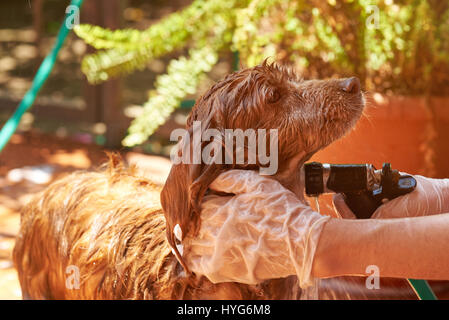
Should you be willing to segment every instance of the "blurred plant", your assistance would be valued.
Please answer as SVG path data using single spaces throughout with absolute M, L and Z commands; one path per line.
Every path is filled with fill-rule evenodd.
M 156 82 L 156 88 L 150 95 L 149 100 L 144 106 L 144 112 L 134 120 L 122 144 L 132 146 L 144 142 L 169 116 L 185 96 L 194 92 L 202 76 L 209 71 L 217 61 L 219 52 L 223 50 L 239 51 L 242 64 L 252 66 L 271 56 L 277 60 L 294 65 L 302 72 L 305 78 L 342 76 L 356 74 L 361 78 L 368 90 L 412 94 L 434 93 L 447 94 L 449 90 L 449 2 L 434 0 L 250 0 L 195 0 L 190 6 L 163 19 L 146 30 L 141 31 L 128 29 L 113 31 L 90 25 L 79 25 L 75 30 L 78 35 L 99 51 L 83 58 L 82 69 L 90 82 L 97 83 L 144 68 L 150 60 L 186 47 L 190 48 L 188 56 L 174 60 L 170 63 L 166 74 L 159 77 Z M 377 25 L 367 23 L 378 12 Z

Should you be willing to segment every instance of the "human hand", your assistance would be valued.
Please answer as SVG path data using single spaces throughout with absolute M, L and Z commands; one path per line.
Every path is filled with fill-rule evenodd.
M 302 287 L 312 284 L 311 269 L 316 248 L 323 224 L 331 218 L 323 216 L 298 199 L 294 193 L 284 187 L 277 181 L 267 176 L 260 176 L 257 172 L 246 170 L 230 170 L 220 175 L 210 186 L 212 190 L 230 194 L 226 196 L 208 195 L 203 199 L 201 215 L 201 226 L 197 235 L 183 239 L 184 259 L 194 273 L 205 276 L 215 283 L 232 281 L 250 284 L 256 284 L 269 279 L 281 278 L 296 274 Z
M 449 179 L 433 179 L 417 175 L 413 177 L 417 180 L 417 186 L 415 190 L 410 193 L 391 200 L 379 207 L 373 214 L 371 218 L 378 219 L 397 218 L 423 216 L 436 214 L 449 213 Z M 355 219 L 356 217 L 352 211 L 348 207 L 345 202 L 342 194 L 336 194 L 332 197 L 335 210 L 344 218 Z

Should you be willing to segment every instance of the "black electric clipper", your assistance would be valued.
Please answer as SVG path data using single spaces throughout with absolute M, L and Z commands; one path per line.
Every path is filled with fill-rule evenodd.
M 370 164 L 324 164 L 316 162 L 313 162 L 304 164 L 305 191 L 308 196 L 315 197 L 325 193 L 342 193 L 348 206 L 357 217 L 361 219 L 370 218 L 376 209 L 386 201 L 390 200 L 413 191 L 416 187 L 417 183 L 415 179 L 409 175 L 402 175 L 396 170 L 392 170 L 390 163 L 384 163 L 382 170 L 377 170 Z

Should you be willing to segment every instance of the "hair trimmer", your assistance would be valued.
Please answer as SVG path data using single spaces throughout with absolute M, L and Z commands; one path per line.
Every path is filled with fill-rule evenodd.
M 328 193 L 340 193 L 344 195 L 345 202 L 357 218 L 363 219 L 370 218 L 376 209 L 387 201 L 411 192 L 416 188 L 417 183 L 416 179 L 409 175 L 402 175 L 396 170 L 392 170 L 390 163 L 384 163 L 382 170 L 376 170 L 372 164 L 324 164 L 315 162 L 304 164 L 305 191 L 308 196 L 317 197 L 321 194 Z M 419 299 L 430 300 L 435 300 L 437 299 L 429 284 L 425 280 L 407 279 Z

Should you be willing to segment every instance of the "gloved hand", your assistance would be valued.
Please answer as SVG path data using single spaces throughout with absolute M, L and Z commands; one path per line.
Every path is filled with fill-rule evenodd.
M 290 191 L 286 189 L 277 181 L 267 176 L 260 176 L 257 172 L 246 170 L 232 170 L 222 174 L 210 185 L 210 189 L 231 194 L 227 196 L 207 195 L 202 204 L 200 232 L 193 238 L 188 236 L 182 240 L 184 260 L 194 273 L 205 276 L 214 283 L 234 281 L 249 284 L 256 284 L 268 279 L 281 278 L 297 274 L 302 289 L 313 284 L 311 272 L 315 251 L 323 226 L 331 217 L 321 215 L 302 202 Z
M 449 213 L 449 179 L 433 179 L 417 175 L 413 177 L 417 180 L 417 186 L 415 190 L 410 193 L 391 200 L 381 206 L 373 213 L 372 218 L 379 219 L 394 218 L 413 217 Z M 333 202 L 335 210 L 344 218 L 356 218 L 354 214 L 348 207 L 344 200 L 343 195 L 336 193 L 333 197 Z

